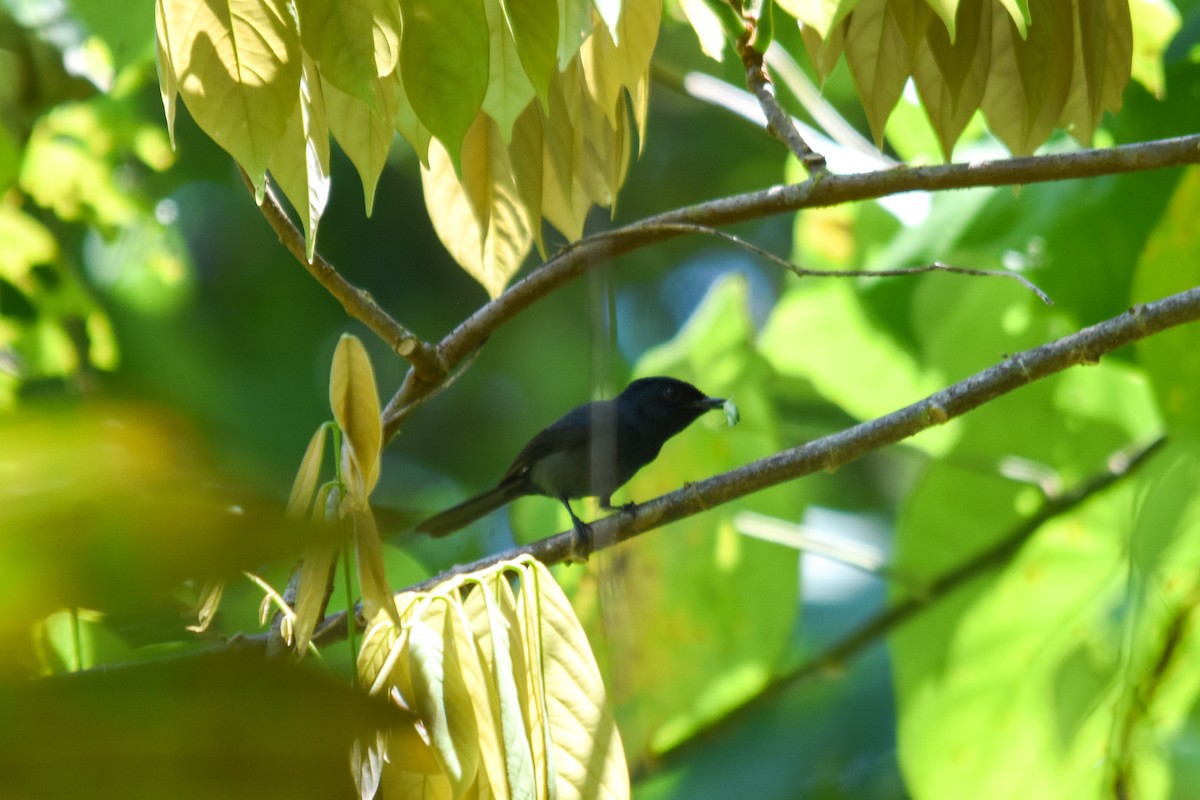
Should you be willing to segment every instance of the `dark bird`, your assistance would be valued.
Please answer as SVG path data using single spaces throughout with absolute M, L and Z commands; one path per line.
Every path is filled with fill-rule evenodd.
M 615 399 L 592 402 L 576 407 L 539 433 L 522 449 L 496 486 L 416 525 L 416 530 L 437 537 L 448 535 L 516 498 L 528 495 L 541 495 L 558 499 L 566 508 L 578 530 L 587 526 L 576 516 L 568 500 L 590 496 L 599 497 L 601 508 L 611 509 L 610 496 L 644 466 L 656 458 L 665 442 L 708 410 L 722 407 L 724 400 L 707 396 L 691 384 L 665 376 L 635 380 Z

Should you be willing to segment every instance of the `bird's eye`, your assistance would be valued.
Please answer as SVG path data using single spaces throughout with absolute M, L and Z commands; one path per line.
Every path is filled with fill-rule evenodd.
M 668 400 L 673 400 L 677 399 L 678 393 L 676 386 L 667 386 L 664 390 L 664 397 Z

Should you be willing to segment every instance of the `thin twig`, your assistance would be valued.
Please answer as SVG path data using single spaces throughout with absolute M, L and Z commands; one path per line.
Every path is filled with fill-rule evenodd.
M 775 454 L 640 504 L 591 523 L 592 543 L 605 543 L 592 552 L 617 544 L 653 529 L 770 487 L 819 471 L 838 468 L 863 456 L 966 413 L 1002 395 L 1076 365 L 1097 363 L 1101 356 L 1166 329 L 1200 319 L 1200 286 L 1132 309 L 1122 314 L 1048 344 L 1010 356 L 1006 360 L 902 409 L 808 443 Z M 577 542 L 573 529 L 454 568 L 408 589 L 425 590 L 452 576 L 487 567 L 503 560 L 529 554 L 547 564 L 566 562 L 576 555 Z M 345 636 L 345 619 L 337 614 L 329 618 L 315 637 L 323 644 Z M 254 646 L 254 636 L 239 639 L 243 646 Z
M 762 54 L 749 41 L 751 34 L 747 33 L 738 43 L 738 51 L 746 70 L 746 84 L 758 101 L 768 122 L 768 130 L 781 140 L 804 166 L 811 180 L 820 180 L 830 173 L 824 156 L 812 150 L 800 134 L 791 117 L 779 104 L 773 83 L 767 73 Z
M 990 270 L 959 267 L 938 262 L 913 267 L 877 270 L 826 270 L 803 268 L 734 234 L 703 225 L 683 223 L 666 223 L 660 228 L 702 234 L 722 239 L 745 249 L 801 277 L 850 277 L 873 278 L 901 277 L 932 272 L 942 272 L 980 277 L 996 277 L 1014 280 L 1033 293 L 1049 307 L 1054 303 L 1045 292 L 1020 274 L 1005 270 Z
M 1047 522 L 1073 510 L 1133 472 L 1166 442 L 1164 438 L 1159 438 L 1149 444 L 1109 459 L 1105 469 L 1068 492 L 1046 499 L 1040 509 L 997 542 L 953 568 L 936 577 L 920 590 L 871 618 L 848 635 L 822 652 L 772 679 L 755 695 L 705 728 L 700 729 L 665 753 L 657 754 L 654 765 L 640 764 L 633 771 L 643 773 L 666 766 L 664 760 L 674 759 L 753 710 L 767 704 L 805 679 L 842 670 L 845 663 L 925 610 L 948 597 L 974 579 L 1009 562 L 1031 536 Z
M 291 220 L 269 185 L 259 209 L 284 246 L 304 267 L 342 306 L 351 317 L 360 321 L 409 363 L 416 374 L 424 381 L 435 383 L 441 379 L 445 372 L 433 347 L 409 331 L 379 306 L 369 293 L 352 285 L 320 253 L 314 253 L 311 263 L 307 257 L 304 235 Z M 239 166 L 240 175 L 251 194 L 255 195 L 255 187 L 246 172 Z

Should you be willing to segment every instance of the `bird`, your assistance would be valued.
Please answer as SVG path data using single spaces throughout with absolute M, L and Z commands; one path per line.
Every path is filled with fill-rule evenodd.
M 654 460 L 667 440 L 679 433 L 707 411 L 724 406 L 726 400 L 707 396 L 688 382 L 667 377 L 650 377 L 634 380 L 614 399 L 589 402 L 574 408 L 535 435 L 518 454 L 496 486 L 417 524 L 414 530 L 436 537 L 446 536 L 519 497 L 538 494 L 559 500 L 567 510 L 577 531 L 586 532 L 588 528 L 575 513 L 568 500 L 586 497 L 599 497 L 601 509 L 612 510 L 611 495 L 643 467 Z

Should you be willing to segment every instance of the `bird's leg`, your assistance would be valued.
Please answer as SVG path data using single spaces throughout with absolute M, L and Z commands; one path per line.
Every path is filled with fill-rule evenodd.
M 582 563 L 586 562 L 592 551 L 593 547 L 592 536 L 590 526 L 582 521 L 575 513 L 565 496 L 559 498 L 567 510 L 573 522 L 574 538 L 572 545 L 572 561 Z

